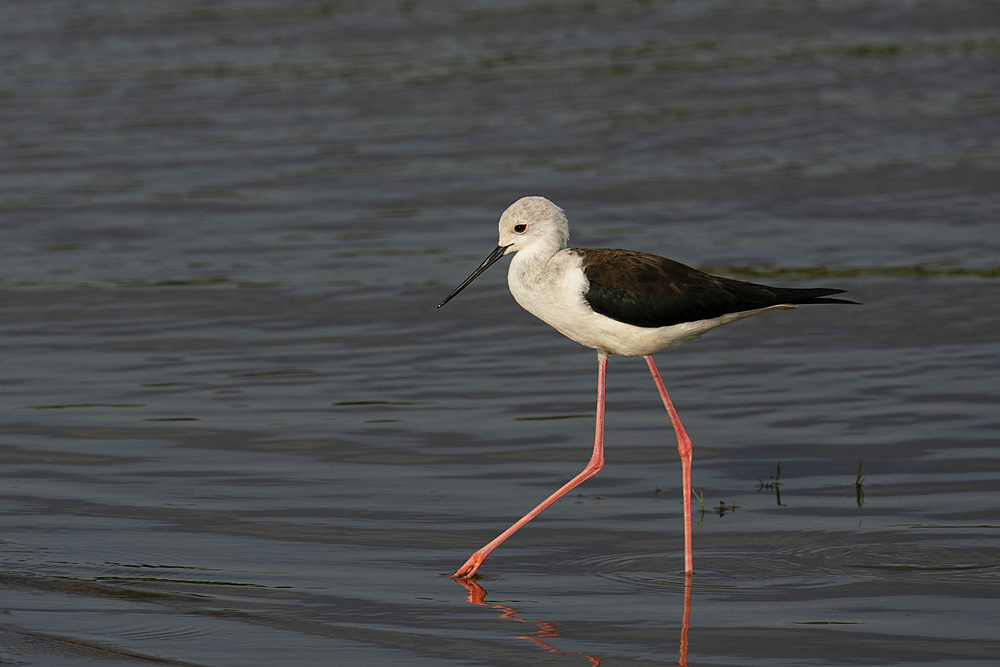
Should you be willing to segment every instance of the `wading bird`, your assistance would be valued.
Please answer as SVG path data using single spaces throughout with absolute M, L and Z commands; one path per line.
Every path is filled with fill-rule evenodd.
M 534 196 L 518 200 L 500 216 L 498 247 L 437 308 L 444 305 L 504 255 L 516 253 L 508 266 L 508 289 L 522 307 L 569 338 L 597 351 L 599 365 L 595 441 L 592 458 L 580 473 L 486 545 L 479 549 L 451 576 L 458 578 L 472 577 L 494 549 L 543 510 L 597 472 L 604 466 L 604 421 L 606 368 L 609 355 L 644 356 L 677 437 L 682 469 L 685 534 L 685 573 L 693 573 L 691 506 L 691 474 L 692 446 L 663 384 L 652 355 L 725 324 L 770 310 L 792 309 L 801 304 L 852 304 L 857 302 L 830 297 L 846 290 L 822 288 L 780 288 L 714 276 L 660 256 L 627 250 L 567 248 L 569 236 L 568 220 L 561 209 L 545 198 Z

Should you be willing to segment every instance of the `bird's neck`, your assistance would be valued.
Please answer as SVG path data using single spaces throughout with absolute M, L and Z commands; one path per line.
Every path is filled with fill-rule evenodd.
M 526 250 L 519 251 L 512 259 L 511 264 L 511 269 L 526 275 L 536 275 L 544 272 L 551 258 L 561 249 L 556 246 L 539 245 Z
M 559 272 L 554 269 L 553 260 L 561 248 L 554 246 L 540 246 L 518 252 L 512 259 L 508 272 L 508 285 L 517 300 L 521 302 L 521 295 L 534 290 L 553 279 L 553 274 Z

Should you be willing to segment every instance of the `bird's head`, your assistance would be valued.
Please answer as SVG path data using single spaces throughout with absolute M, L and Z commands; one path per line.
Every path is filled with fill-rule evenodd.
M 493 264 L 506 254 L 527 250 L 553 255 L 567 246 L 569 236 L 568 221 L 562 210 L 549 200 L 539 196 L 528 196 L 520 199 L 512 204 L 502 215 L 499 221 L 499 242 L 497 247 L 466 280 L 438 305 L 438 309 L 450 300 Z
M 499 220 L 499 239 L 498 246 L 505 248 L 504 255 L 540 245 L 551 247 L 553 253 L 566 247 L 569 239 L 569 229 L 568 222 L 563 210 L 544 197 L 530 196 L 518 200 L 508 207 Z

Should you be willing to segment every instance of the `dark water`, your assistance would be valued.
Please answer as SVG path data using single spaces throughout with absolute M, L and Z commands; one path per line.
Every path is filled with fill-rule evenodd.
M 0 3 L 0 662 L 7 664 L 384 665 L 667 664 L 716 665 L 991 665 L 1000 660 L 1000 382 L 1000 92 L 1000 11 L 995 3 L 833 2 L 121 2 L 88 0 Z M 610 360 L 606 469 L 497 550 L 469 590 L 447 577 L 468 555 L 584 466 L 591 448 L 596 359 L 517 308 L 497 267 L 440 312 L 434 306 L 495 246 L 496 218 L 510 202 L 526 194 L 546 194 L 569 212 L 576 245 L 639 248 L 747 280 L 848 288 L 863 308 L 802 308 L 743 321 L 658 356 L 660 368 L 695 444 L 695 567 L 693 586 L 684 588 L 678 463 L 672 434 L 642 360 Z

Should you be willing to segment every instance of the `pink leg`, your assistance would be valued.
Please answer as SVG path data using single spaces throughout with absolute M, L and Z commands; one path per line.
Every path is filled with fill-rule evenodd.
M 691 507 L 691 480 L 692 444 L 667 393 L 652 356 L 646 354 L 645 358 L 663 403 L 667 411 L 676 434 L 678 442 L 678 450 L 682 463 L 683 499 L 685 530 L 685 572 L 689 574 L 693 572 L 692 528 Z
M 475 552 L 451 577 L 466 578 L 473 576 L 492 551 L 523 526 L 568 492 L 600 471 L 604 464 L 604 422 L 607 355 L 598 352 L 599 366 L 597 407 L 594 450 L 591 458 L 585 469 L 490 542 Z

